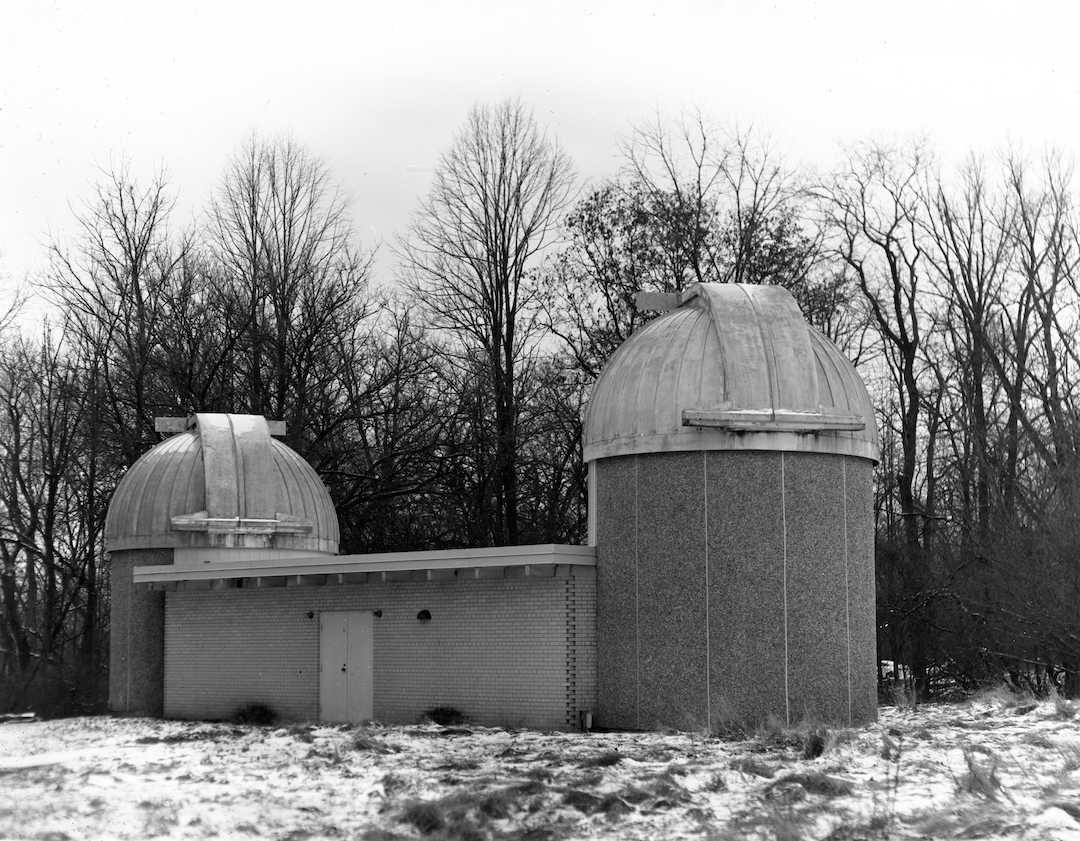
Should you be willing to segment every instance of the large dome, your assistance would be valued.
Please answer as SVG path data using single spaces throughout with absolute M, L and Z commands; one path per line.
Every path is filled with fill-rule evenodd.
M 861 378 L 833 343 L 805 322 L 793 297 L 783 287 L 734 284 L 698 284 L 680 295 L 653 296 L 647 307 L 671 309 L 632 335 L 610 359 L 594 387 L 584 421 L 585 460 L 630 454 L 696 450 L 778 450 L 834 453 L 878 460 L 879 446 L 874 409 Z
M 271 438 L 267 421 L 257 415 L 195 414 L 187 430 L 170 437 L 142 456 L 127 472 L 117 487 L 108 511 L 105 532 L 107 551 L 142 548 L 215 547 L 272 548 L 337 553 L 339 537 L 337 518 L 330 495 L 311 466 L 288 446 Z

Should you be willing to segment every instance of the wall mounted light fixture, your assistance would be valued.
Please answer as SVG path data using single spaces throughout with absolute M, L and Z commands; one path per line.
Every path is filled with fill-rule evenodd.
M 431 621 L 431 613 L 425 609 L 420 611 L 417 615 L 417 619 L 422 622 Z

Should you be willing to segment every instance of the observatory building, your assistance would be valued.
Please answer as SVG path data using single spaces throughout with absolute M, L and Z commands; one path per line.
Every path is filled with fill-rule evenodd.
M 330 497 L 312 467 L 279 440 L 283 426 L 258 416 L 200 413 L 186 419 L 159 419 L 159 431 L 173 433 L 134 464 L 117 487 L 105 525 L 112 586 L 110 708 L 115 712 L 185 718 L 228 718 L 247 705 L 265 704 L 283 718 L 299 720 L 413 722 L 433 708 L 453 707 L 478 724 L 564 728 L 592 724 L 612 728 L 694 727 L 774 715 L 792 724 L 805 717 L 856 725 L 876 717 L 872 475 L 878 451 L 874 413 L 863 383 L 834 345 L 805 323 L 792 297 L 780 287 L 700 284 L 681 294 L 643 296 L 641 308 L 667 311 L 633 335 L 612 357 L 594 388 L 585 421 L 585 455 L 591 473 L 589 546 L 548 545 L 338 556 L 338 524 Z
M 876 717 L 876 626 L 872 504 L 873 467 L 879 453 L 874 411 L 863 382 L 837 348 L 804 320 L 791 294 L 777 286 L 700 284 L 679 295 L 643 296 L 638 308 L 669 310 L 635 333 L 610 359 L 593 390 L 585 421 L 585 456 L 590 468 L 590 543 L 597 547 L 597 714 L 606 727 L 647 728 L 659 721 L 680 725 L 775 716 L 791 724 L 804 718 L 857 723 Z

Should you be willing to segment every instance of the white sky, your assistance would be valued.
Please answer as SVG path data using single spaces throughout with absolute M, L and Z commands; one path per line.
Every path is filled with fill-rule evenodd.
M 615 139 L 650 113 L 696 105 L 720 121 L 755 122 L 780 136 L 790 159 L 826 163 L 835 141 L 925 131 L 940 149 L 958 154 L 973 146 L 990 152 L 1011 139 L 1037 149 L 1050 142 L 1073 154 L 1080 143 L 1080 4 L 1073 2 L 870 2 L 489 2 L 205 2 L 75 2 L 0 0 L 0 279 L 15 280 L 43 265 L 44 242 L 72 230 L 72 208 L 79 208 L 101 166 L 126 154 L 141 175 L 164 163 L 179 194 L 178 224 L 204 205 L 230 154 L 252 130 L 268 135 L 285 131 L 324 159 L 352 196 L 357 227 L 366 246 L 393 239 L 428 186 L 430 168 L 474 104 L 520 94 L 576 161 L 581 176 L 598 179 L 617 170 Z M 389 271 L 386 247 L 380 271 Z

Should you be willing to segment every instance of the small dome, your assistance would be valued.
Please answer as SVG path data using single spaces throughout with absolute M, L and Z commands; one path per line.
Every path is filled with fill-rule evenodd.
M 878 460 L 879 446 L 874 408 L 861 378 L 834 344 L 804 320 L 793 297 L 783 287 L 739 284 L 698 284 L 680 295 L 650 296 L 644 307 L 670 310 L 636 332 L 614 353 L 594 386 L 584 422 L 585 460 L 641 453 L 696 450 L 779 450 L 836 453 Z
M 212 547 L 279 548 L 336 554 L 339 540 L 338 522 L 330 495 L 314 470 L 297 452 L 271 437 L 267 421 L 259 416 L 203 413 L 194 416 L 189 429 L 166 439 L 141 457 L 121 479 L 108 510 L 105 533 L 107 551 L 141 548 Z

